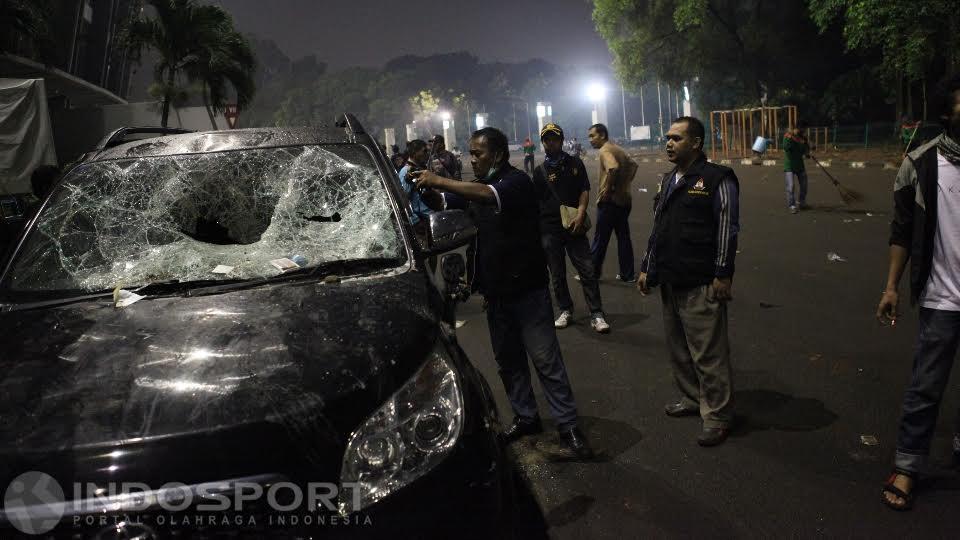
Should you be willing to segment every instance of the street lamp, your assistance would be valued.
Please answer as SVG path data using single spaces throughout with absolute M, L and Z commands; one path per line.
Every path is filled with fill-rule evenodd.
M 537 102 L 535 110 L 538 118 L 538 133 L 542 132 L 543 128 L 546 124 L 552 123 L 552 105 L 548 102 Z
M 592 124 L 607 124 L 607 108 L 606 104 L 607 88 L 602 83 L 596 82 L 587 86 L 587 97 L 593 102 L 594 106 L 592 113 Z
M 439 113 L 442 120 L 443 134 L 444 139 L 449 144 L 455 144 L 456 140 L 456 135 L 455 122 L 450 111 L 443 111 Z

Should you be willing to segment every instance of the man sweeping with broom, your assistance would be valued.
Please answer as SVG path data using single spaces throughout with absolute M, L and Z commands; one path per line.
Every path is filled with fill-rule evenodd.
M 799 124 L 786 132 L 783 139 L 785 184 L 788 210 L 793 214 L 797 214 L 799 209 L 807 210 L 806 200 L 808 189 L 808 181 L 803 158 L 809 156 L 809 145 L 803 131 L 804 125 Z M 795 198 L 795 179 L 799 189 L 799 196 Z

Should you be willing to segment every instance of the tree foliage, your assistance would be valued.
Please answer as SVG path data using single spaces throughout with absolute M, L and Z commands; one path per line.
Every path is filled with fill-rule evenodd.
M 594 0 L 594 22 L 613 54 L 618 75 L 628 88 L 636 89 L 641 83 L 658 80 L 676 85 L 685 82 L 690 84 L 702 109 L 756 105 L 762 102 L 796 104 L 809 114 L 836 121 L 855 111 L 868 116 L 900 99 L 899 76 L 912 80 L 929 80 L 956 69 L 960 47 L 959 10 L 955 0 L 784 0 L 773 2 L 758 0 Z M 912 102 L 909 85 L 903 101 Z M 872 84 L 864 84 L 867 73 Z
M 867 50 L 878 48 L 882 53 L 882 67 L 889 73 L 900 73 L 912 80 L 923 80 L 935 67 L 935 62 L 943 62 L 947 74 L 956 72 L 960 58 L 960 7 L 955 0 L 926 0 L 922 2 L 894 0 L 809 0 L 811 15 L 821 31 L 827 30 L 835 20 L 840 20 L 846 45 L 849 50 Z
M 851 59 L 831 58 L 830 48 L 842 47 L 836 35 L 817 36 L 817 29 L 807 15 L 805 3 L 801 0 L 774 2 L 759 0 L 595 0 L 593 15 L 598 32 L 605 38 L 614 57 L 616 71 L 626 87 L 636 90 L 640 85 L 656 79 L 677 86 L 684 83 L 698 88 L 701 103 L 708 107 L 730 107 L 760 102 L 766 99 L 774 102 L 825 88 L 831 73 L 842 72 L 851 67 Z
M 250 102 L 255 92 L 255 61 L 249 42 L 234 29 L 232 20 L 228 13 L 218 6 L 200 4 L 194 0 L 146 0 L 156 15 L 135 19 L 124 32 L 124 40 L 136 61 L 140 60 L 143 50 L 152 49 L 158 53 L 159 59 L 154 68 L 156 80 L 163 94 L 162 125 L 167 126 L 170 107 L 177 89 L 185 86 L 184 82 L 199 82 L 202 89 L 202 96 L 209 109 L 224 110 L 228 86 L 233 88 L 239 101 L 244 105 Z

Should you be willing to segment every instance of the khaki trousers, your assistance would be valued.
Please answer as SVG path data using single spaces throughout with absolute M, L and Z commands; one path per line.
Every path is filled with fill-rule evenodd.
M 712 287 L 707 285 L 685 288 L 677 288 L 669 284 L 663 284 L 661 290 L 666 340 L 676 383 L 681 392 L 681 402 L 692 410 L 699 410 L 705 428 L 728 428 L 732 422 L 732 379 L 726 303 L 722 303 L 712 299 Z

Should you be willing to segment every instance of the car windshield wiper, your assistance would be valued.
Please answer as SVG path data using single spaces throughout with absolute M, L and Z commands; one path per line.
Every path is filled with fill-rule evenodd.
M 221 282 L 215 286 L 195 288 L 186 292 L 185 296 L 196 296 L 250 288 L 286 281 L 320 279 L 335 275 L 339 276 L 354 275 L 375 271 L 397 266 L 403 262 L 402 258 L 390 257 L 392 258 L 375 258 L 347 259 L 324 262 L 316 265 L 287 271 L 281 274 L 250 280 L 234 280 L 234 282 Z
M 181 281 L 176 279 L 166 281 L 154 282 L 138 287 L 132 288 L 126 287 L 124 288 L 142 296 L 156 296 L 168 294 L 173 294 L 200 288 L 241 282 L 246 280 L 234 279 L 229 279 L 221 280 L 213 279 Z
M 397 266 L 403 262 L 403 258 L 366 258 L 330 261 L 307 267 L 291 270 L 278 275 L 248 280 L 239 279 L 213 280 L 195 280 L 187 281 L 171 280 L 151 283 L 133 288 L 124 288 L 145 297 L 156 297 L 177 294 L 185 296 L 198 296 L 256 287 L 268 284 L 299 280 L 321 279 L 334 275 L 343 276 L 360 274 Z M 111 289 L 94 293 L 27 302 L 12 301 L 2 309 L 13 311 L 20 311 L 76 303 L 103 298 L 110 298 L 113 293 Z M 0 303 L 6 302 L 0 298 Z
M 89 301 L 104 298 L 108 298 L 112 295 L 112 291 L 102 291 L 97 293 L 79 295 L 24 302 L 18 302 L 12 299 L 4 300 L 0 300 L 0 311 L 21 311 L 64 305 Z

